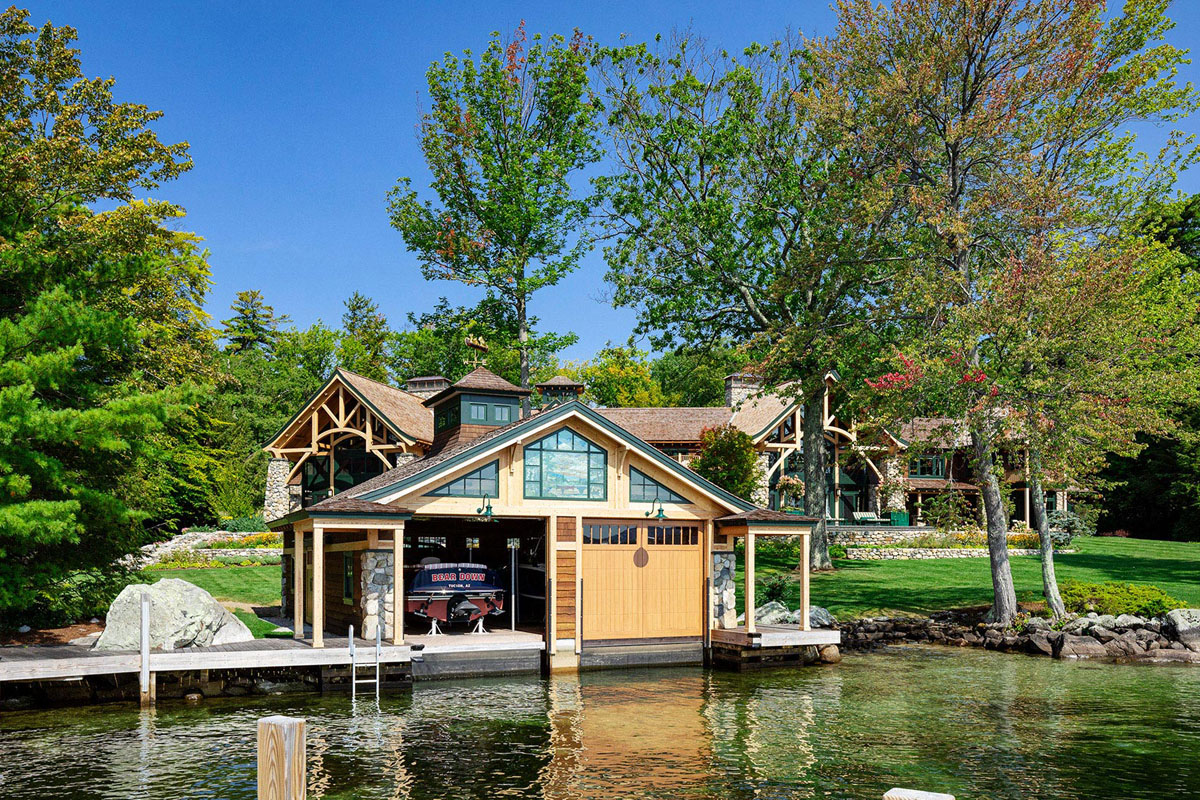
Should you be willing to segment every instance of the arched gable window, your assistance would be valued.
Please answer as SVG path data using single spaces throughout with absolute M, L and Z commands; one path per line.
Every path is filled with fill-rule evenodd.
M 606 500 L 607 456 L 603 449 L 567 428 L 563 428 L 529 445 L 524 448 L 524 497 L 534 499 L 567 499 Z

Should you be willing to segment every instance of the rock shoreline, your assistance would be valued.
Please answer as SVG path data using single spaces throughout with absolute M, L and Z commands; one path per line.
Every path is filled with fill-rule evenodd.
M 1200 609 L 1180 609 L 1160 617 L 1146 618 L 1129 615 L 1112 616 L 1092 613 L 1072 619 L 1056 631 L 1046 619 L 1033 618 L 1018 627 L 1009 627 L 980 620 L 977 614 L 953 611 L 939 612 L 928 618 L 868 618 L 840 624 L 843 648 L 863 650 L 889 645 L 919 643 L 964 647 L 971 646 L 992 650 L 1040 655 L 1061 659 L 1103 659 L 1127 661 L 1200 664 Z

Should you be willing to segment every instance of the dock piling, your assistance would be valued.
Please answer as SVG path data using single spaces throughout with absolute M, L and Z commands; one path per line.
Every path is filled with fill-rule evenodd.
M 155 702 L 155 679 L 150 670 L 150 596 L 143 591 L 140 598 L 141 623 L 140 630 L 139 694 L 141 707 L 146 708 L 152 707 Z
M 258 800 L 303 800 L 306 796 L 306 762 L 305 741 L 306 723 L 304 719 L 276 715 L 259 719 L 257 725 L 257 794 Z
M 900 788 L 893 788 L 884 795 L 883 800 L 955 800 L 954 796 L 949 794 L 929 792 Z

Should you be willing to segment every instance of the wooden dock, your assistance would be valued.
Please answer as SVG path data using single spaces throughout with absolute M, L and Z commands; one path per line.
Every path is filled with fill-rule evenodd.
M 206 670 L 350 665 L 351 661 L 348 639 L 327 636 L 324 648 L 313 648 L 308 641 L 289 639 L 261 639 L 229 645 L 171 651 L 153 650 L 149 657 L 150 671 L 154 673 Z M 55 646 L 12 647 L 0 649 L 0 682 L 62 680 L 97 675 L 114 675 L 139 672 L 142 660 L 138 651 L 97 651 L 71 645 Z M 386 645 L 381 650 L 380 663 L 388 664 L 411 662 L 411 647 Z M 375 665 L 374 642 L 356 638 L 357 660 L 360 665 Z

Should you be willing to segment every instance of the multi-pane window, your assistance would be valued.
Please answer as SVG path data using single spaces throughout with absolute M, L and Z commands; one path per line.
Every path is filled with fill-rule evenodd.
M 511 407 L 504 405 L 497 405 L 494 407 L 495 421 L 498 423 L 507 423 L 511 421 Z
M 488 415 L 488 408 L 487 404 L 479 403 L 470 403 L 470 420 L 473 422 L 486 422 Z
M 647 535 L 647 545 L 673 545 L 680 546 L 697 544 L 699 540 L 699 527 L 692 525 L 653 525 L 648 528 Z
M 525 498 L 606 500 L 607 469 L 606 451 L 566 427 L 524 447 L 524 494 Z
M 944 456 L 919 456 L 912 461 L 910 465 L 910 477 L 934 477 L 936 478 L 945 477 L 945 470 L 946 464 Z
M 433 496 L 470 497 L 481 497 L 485 495 L 493 498 L 497 496 L 498 490 L 498 461 L 493 461 L 485 466 L 438 487 L 427 493 Z
M 583 544 L 632 545 L 637 544 L 637 538 L 638 528 L 636 523 L 588 523 L 583 525 Z
M 689 503 L 687 499 L 651 478 L 635 468 L 630 467 L 630 501 L 635 502 L 650 502 L 659 501 L 673 503 Z

